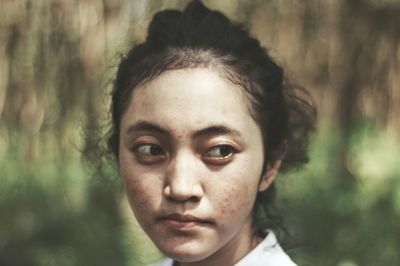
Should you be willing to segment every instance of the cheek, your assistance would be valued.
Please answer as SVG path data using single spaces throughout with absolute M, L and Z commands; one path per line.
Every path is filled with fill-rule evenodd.
M 130 199 L 131 203 L 137 206 L 147 205 L 152 196 L 151 190 L 145 185 L 145 183 L 139 180 L 134 176 L 130 176 L 126 178 L 124 176 L 127 191 L 129 199 Z
M 254 186 L 250 186 L 242 183 L 234 186 L 229 186 L 225 185 L 226 189 L 222 191 L 216 192 L 214 200 L 215 205 L 214 206 L 215 210 L 220 217 L 219 222 L 227 225 L 232 224 L 233 220 L 238 222 L 247 219 L 252 210 L 257 192 Z
M 151 186 L 139 178 L 134 176 L 131 176 L 125 179 L 126 188 L 130 205 L 133 212 L 138 221 L 142 226 L 143 228 L 147 228 L 147 225 L 152 216 L 159 205 L 160 201 L 159 192 L 155 190 L 157 184 L 152 183 Z
M 154 206 L 156 206 L 159 199 L 159 193 L 156 179 L 144 174 L 140 169 L 140 167 L 136 167 L 131 164 L 127 164 L 121 159 L 120 168 L 120 172 L 125 184 L 130 204 L 133 210 L 137 216 L 142 216 L 150 213 Z
M 238 163 L 234 167 L 230 168 L 223 174 L 217 177 L 213 177 L 212 180 L 223 180 L 219 182 L 212 184 L 214 199 L 217 204 L 216 208 L 222 215 L 226 216 L 230 219 L 236 219 L 241 216 L 245 219 L 251 213 L 258 191 L 258 186 L 261 174 L 261 166 L 255 164 L 253 160 L 253 167 L 249 169 L 250 162 L 247 160 L 242 160 Z

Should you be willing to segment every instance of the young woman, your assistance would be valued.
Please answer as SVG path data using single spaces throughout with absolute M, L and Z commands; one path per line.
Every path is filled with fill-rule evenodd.
M 279 225 L 272 209 L 275 192 L 274 182 L 280 169 L 288 169 L 299 166 L 307 161 L 306 153 L 308 134 L 314 123 L 314 108 L 296 94 L 296 88 L 285 85 L 281 68 L 275 64 L 257 40 L 250 36 L 241 26 L 233 24 L 221 13 L 209 10 L 199 1 L 192 1 L 183 12 L 172 10 L 157 13 L 149 26 L 147 40 L 134 47 L 120 63 L 112 96 L 112 127 L 109 140 L 109 147 L 115 156 L 126 187 L 132 209 L 140 224 L 155 244 L 169 258 L 155 265 L 265 265 L 276 266 L 295 265 L 280 247 L 272 230 Z

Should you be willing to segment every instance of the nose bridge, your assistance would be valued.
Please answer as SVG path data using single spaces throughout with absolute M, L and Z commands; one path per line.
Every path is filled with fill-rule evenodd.
M 196 198 L 200 198 L 202 194 L 202 188 L 198 168 L 196 165 L 197 161 L 196 157 L 190 151 L 186 149 L 180 149 L 175 155 L 168 168 L 166 179 L 166 184 L 165 189 L 167 196 L 175 200 L 182 201 Z

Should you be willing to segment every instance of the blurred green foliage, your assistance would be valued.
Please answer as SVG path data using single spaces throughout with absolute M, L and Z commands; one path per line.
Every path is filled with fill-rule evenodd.
M 133 0 L 60 0 L 56 1 L 2 0 L 0 4 L 0 265 L 144 265 L 160 258 L 160 254 L 140 230 L 130 211 L 117 170 L 97 148 L 102 146 L 100 129 L 107 129 L 110 83 L 115 72 L 119 54 L 144 38 L 147 23 L 154 12 L 166 8 L 182 8 L 188 0 L 151 1 Z M 259 0 L 221 1 L 207 0 L 206 4 L 246 24 L 295 80 L 306 87 L 314 97 L 319 111 L 318 131 L 311 143 L 311 162 L 306 168 L 280 176 L 278 186 L 279 195 L 278 206 L 292 235 L 282 240 L 298 265 L 361 266 L 400 265 L 400 120 L 398 116 L 400 109 L 400 58 L 400 0 L 311 0 L 302 2 L 285 0 L 263 1 Z
M 281 190 L 280 207 L 293 234 L 291 248 L 300 265 L 397 265 L 400 261 L 398 250 L 400 249 L 399 227 L 400 203 L 399 199 L 400 187 L 400 145 L 397 137 L 383 134 L 367 125 L 361 125 L 354 128 L 351 144 L 351 153 L 347 162 L 349 171 L 347 176 L 342 176 L 334 160 L 340 141 L 335 133 L 331 131 L 327 136 L 319 135 L 312 144 L 311 162 L 303 171 L 282 177 Z

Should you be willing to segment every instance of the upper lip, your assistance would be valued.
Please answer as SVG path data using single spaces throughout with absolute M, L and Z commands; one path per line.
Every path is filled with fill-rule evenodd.
M 210 223 L 210 221 L 205 219 L 200 218 L 189 214 L 185 214 L 173 213 L 174 214 L 170 214 L 162 216 L 161 215 L 161 219 L 168 220 L 172 220 L 180 222 L 189 222 L 206 223 Z

